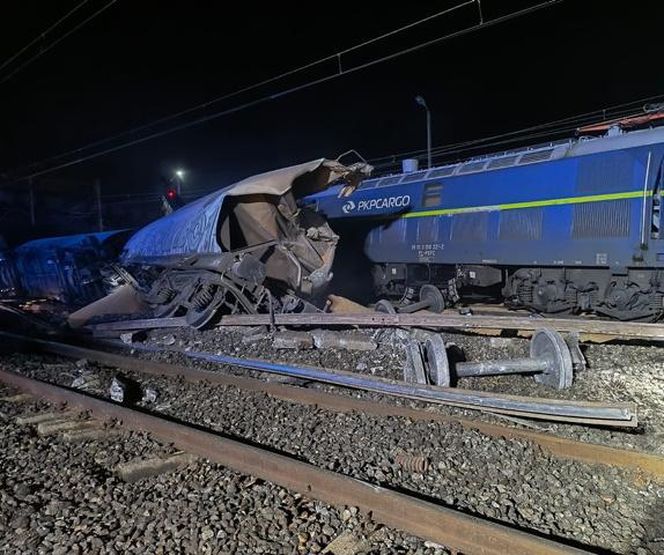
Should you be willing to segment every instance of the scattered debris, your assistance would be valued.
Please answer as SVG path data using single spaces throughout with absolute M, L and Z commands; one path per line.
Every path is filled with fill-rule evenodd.
M 333 313 L 348 313 L 352 314 L 363 313 L 369 313 L 373 311 L 364 305 L 359 304 L 344 297 L 338 295 L 330 294 L 326 302 L 326 311 Z
M 313 348 L 313 340 L 311 335 L 305 332 L 289 331 L 282 331 L 274 334 L 272 346 L 276 349 L 294 349 L 298 350 L 305 349 L 309 349 Z
M 83 372 L 73 380 L 70 387 L 81 390 L 85 391 L 89 391 L 100 387 L 101 383 L 99 377 L 94 374 L 90 372 Z
M 130 332 L 121 333 L 120 335 L 120 339 L 123 343 L 128 344 L 132 344 L 134 341 L 135 333 L 130 331 Z
M 78 419 L 67 419 L 43 422 L 37 425 L 37 433 L 41 436 L 48 436 L 63 432 L 81 431 L 83 430 L 98 429 L 101 425 L 99 421 L 93 420 L 82 420 Z
M 75 443 L 92 440 L 93 441 L 102 441 L 116 438 L 122 434 L 122 430 L 115 428 L 92 427 L 94 428 L 89 428 L 77 429 L 66 431 L 62 434 L 62 438 L 67 442 L 71 443 Z
M 356 332 L 344 334 L 330 330 L 318 329 L 310 332 L 315 346 L 319 349 L 327 349 L 332 348 L 356 351 L 371 351 L 377 349 L 377 342 L 367 335 Z
M 157 390 L 151 386 L 146 386 L 143 391 L 143 395 L 141 401 L 145 403 L 152 403 L 156 402 L 157 398 Z
M 170 472 L 193 462 L 196 458 L 192 455 L 182 452 L 166 457 L 158 457 L 147 459 L 138 459 L 124 463 L 118 464 L 113 471 L 125 482 L 134 482 L 144 478 Z
M 176 339 L 174 335 L 170 334 L 165 336 L 164 336 L 159 340 L 159 344 L 166 346 L 170 346 L 175 344 L 176 343 Z
M 430 462 L 427 456 L 423 455 L 419 455 L 409 454 L 400 450 L 394 456 L 394 462 L 400 466 L 405 470 L 412 472 L 423 474 L 430 468 Z
M 244 335 L 242 338 L 242 343 L 246 345 L 252 344 L 265 339 L 269 337 L 267 333 L 259 332 L 252 334 Z
M 362 538 L 349 531 L 344 531 L 327 545 L 321 552 L 322 554 L 329 555 L 353 555 L 365 551 L 370 548 L 371 544 L 370 540 L 367 538 Z
M 39 424 L 43 422 L 67 419 L 75 418 L 79 413 L 76 411 L 67 411 L 65 412 L 46 412 L 42 413 L 16 417 L 16 423 L 20 425 L 30 425 Z
M 115 376 L 112 380 L 109 392 L 112 400 L 121 403 L 124 401 L 125 395 L 125 388 L 126 386 L 122 380 Z

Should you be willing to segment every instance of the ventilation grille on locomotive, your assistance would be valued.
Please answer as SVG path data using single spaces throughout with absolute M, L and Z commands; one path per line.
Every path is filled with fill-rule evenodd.
M 453 216 L 452 221 L 450 237 L 452 241 L 481 241 L 487 238 L 488 219 L 489 213 L 472 213 L 468 214 L 458 214 Z
M 511 166 L 515 164 L 518 158 L 518 154 L 513 156 L 507 156 L 491 160 L 488 165 L 486 169 L 498 169 L 507 167 Z
M 439 227 L 440 219 L 435 217 L 430 218 L 421 218 L 418 223 L 417 228 L 417 243 L 437 243 L 439 238 Z
M 473 172 L 481 171 L 483 169 L 487 162 L 486 160 L 475 162 L 471 162 L 464 164 L 460 170 L 459 169 L 459 174 L 465 174 Z
M 449 166 L 437 169 L 431 171 L 427 177 L 429 179 L 449 176 L 453 174 L 457 166 L 458 165 Z
M 392 176 L 384 178 L 377 185 L 381 187 L 385 186 L 397 184 L 402 178 L 402 175 L 395 175 L 397 176 Z
M 499 232 L 499 240 L 539 240 L 542 236 L 542 232 L 543 212 L 542 208 L 532 208 L 528 209 L 507 210 L 500 213 Z
M 546 150 L 542 150 L 531 152 L 524 153 L 519 160 L 519 164 L 524 164 L 538 162 L 548 160 L 551 156 L 553 152 L 553 149 Z
M 423 179 L 426 174 L 428 170 L 423 171 L 407 174 L 404 176 L 401 182 L 402 183 L 412 182 L 417 181 Z
M 630 211 L 630 201 L 626 199 L 612 201 L 576 204 L 573 209 L 572 237 L 576 239 L 589 238 L 620 237 L 629 237 Z

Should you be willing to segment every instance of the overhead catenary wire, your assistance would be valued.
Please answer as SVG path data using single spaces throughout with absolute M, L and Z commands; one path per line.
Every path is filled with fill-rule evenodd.
M 600 115 L 603 121 L 617 114 L 628 115 L 634 112 L 634 108 L 627 107 L 635 107 L 649 101 L 660 99 L 664 99 L 664 95 L 660 94 L 613 106 L 567 117 L 537 125 L 519 129 L 504 133 L 461 142 L 436 148 L 452 148 L 464 145 L 468 145 L 490 141 L 494 139 L 501 138 L 512 135 L 519 135 L 525 137 L 521 134 L 531 131 L 549 128 L 551 133 L 559 130 L 565 130 L 574 129 L 583 123 L 596 121 Z M 426 152 L 426 149 L 419 149 L 411 151 L 398 154 L 400 155 L 416 154 Z M 381 157 L 373 158 L 369 161 L 377 161 L 393 157 L 395 155 L 386 155 Z M 563 127 L 558 125 L 565 123 L 569 124 Z
M 524 143 L 533 139 L 573 132 L 580 126 L 585 123 L 595 122 L 599 116 L 603 120 L 631 115 L 634 113 L 635 107 L 649 101 L 660 99 L 664 99 L 664 95 L 656 95 L 637 100 L 553 121 L 503 133 L 436 147 L 432 151 L 433 157 L 449 154 L 461 153 L 480 148 L 484 149 L 517 142 Z M 392 161 L 402 157 L 424 155 L 427 149 L 417 149 L 371 158 L 367 161 L 380 166 L 382 161 Z M 527 133 L 531 131 L 542 131 L 539 133 Z M 507 137 L 514 137 L 506 140 L 499 140 Z
M 376 65 L 445 41 L 463 36 L 477 30 L 493 26 L 534 12 L 562 2 L 564 0 L 548 0 L 538 4 L 521 9 L 499 17 L 474 24 L 461 29 L 369 61 L 349 68 L 339 69 L 333 73 L 320 78 L 267 95 L 254 100 L 189 121 L 160 131 L 154 132 L 142 137 L 89 154 L 74 159 L 45 169 L 27 173 L 12 180 L 21 181 L 50 173 L 139 144 L 225 116 L 235 113 L 271 100 L 281 98 L 288 95 L 368 68 Z M 457 9 L 475 2 L 465 2 L 449 9 Z M 33 167 L 42 163 L 38 162 L 28 166 Z M 78 150 L 86 150 L 86 146 Z M 329 57 L 335 58 L 336 54 Z
M 68 37 L 82 27 L 100 15 L 118 1 L 116 0 L 110 0 L 110 1 L 57 39 L 47 45 L 34 55 L 11 71 L 0 80 L 0 85 L 11 79 L 14 75 L 22 70 Z
M 306 70 L 336 59 L 339 63 L 339 73 L 343 73 L 340 57 L 416 26 L 451 13 L 477 1 L 478 0 L 467 0 L 461 3 L 410 23 L 335 53 L 313 61 L 271 77 L 241 88 L 232 92 L 221 95 L 185 109 L 138 126 L 87 144 L 28 165 L 27 167 L 31 167 L 77 154 L 88 149 L 106 144 L 119 139 L 174 120 L 186 115 L 208 108 L 221 102 L 289 77 Z
M 531 139 L 543 137 L 550 137 L 552 133 L 559 134 L 576 130 L 580 123 L 597 121 L 598 114 L 604 119 L 610 118 L 620 109 L 624 115 L 633 113 L 633 109 L 626 112 L 627 107 L 638 105 L 657 99 L 664 98 L 664 95 L 656 95 L 584 113 L 578 114 L 532 126 L 504 133 L 440 146 L 433 150 L 434 158 L 467 152 L 472 148 L 488 148 L 516 142 L 522 143 Z M 379 170 L 400 164 L 401 157 L 421 155 L 426 154 L 426 149 L 420 149 L 371 158 L 367 160 Z M 120 198 L 123 202 L 127 202 L 131 199 L 148 198 L 153 200 L 161 198 L 161 193 L 149 192 L 139 193 L 119 193 L 104 195 L 103 200 Z M 183 196 L 194 199 L 211 193 L 219 189 L 216 187 L 202 187 L 195 189 L 188 189 Z M 563 127 L 558 124 L 572 121 L 573 125 Z M 522 134 L 531 130 L 543 130 L 539 133 Z M 514 137 L 503 141 L 494 140 L 506 137 Z M 388 162 L 380 163 L 386 159 Z
M 51 32 L 72 15 L 90 1 L 88 0 L 83 0 L 68 12 L 52 24 L 38 35 L 31 41 L 3 62 L 0 66 L 1 71 L 35 44 L 39 41 L 43 39 Z
M 610 119 L 616 112 L 626 115 L 634 112 L 627 107 L 637 106 L 658 99 L 664 99 L 664 95 L 655 95 L 636 100 L 566 117 L 536 125 L 508 132 L 440 146 L 433 150 L 434 157 L 438 157 L 467 152 L 473 147 L 480 148 L 488 148 L 514 142 L 523 142 L 533 138 L 550 137 L 552 133 L 562 133 L 576 130 L 580 123 L 597 121 L 597 117 L 601 115 L 603 120 Z M 419 149 L 370 158 L 368 161 L 380 169 L 397 165 L 402 157 L 426 154 L 426 149 Z M 150 192 L 131 193 L 127 192 L 103 195 L 102 199 L 112 204 L 111 199 L 119 199 L 123 203 L 130 202 L 134 199 L 143 199 L 151 201 L 161 199 L 162 193 Z M 186 190 L 185 196 L 194 199 L 218 190 L 216 186 Z M 523 134 L 532 130 L 542 130 L 541 133 Z M 560 126 L 560 124 L 572 121 L 573 125 Z M 495 140 L 506 137 L 514 137 L 503 141 Z M 385 159 L 389 162 L 382 163 Z

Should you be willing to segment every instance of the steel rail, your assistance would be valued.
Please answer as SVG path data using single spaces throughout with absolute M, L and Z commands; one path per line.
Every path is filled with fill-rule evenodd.
M 338 412 L 357 412 L 377 416 L 394 416 L 420 421 L 433 421 L 459 424 L 466 429 L 474 429 L 488 436 L 531 441 L 556 456 L 588 463 L 615 466 L 645 472 L 659 479 L 664 479 L 664 457 L 655 454 L 574 440 L 546 433 L 494 424 L 472 419 L 378 401 L 354 397 L 240 376 L 175 364 L 143 359 L 57 342 L 24 338 L 44 352 L 74 358 L 81 358 L 139 373 L 172 378 L 182 378 L 190 382 L 206 382 L 261 393 L 292 402 L 317 406 L 321 408 Z
M 475 315 L 467 316 L 429 313 L 400 314 L 368 313 L 354 314 L 326 313 L 308 313 L 237 315 L 230 315 L 222 317 L 217 325 L 224 326 L 235 326 L 276 325 L 309 327 L 314 326 L 332 327 L 345 326 L 380 327 L 420 327 L 456 330 L 479 330 L 483 329 L 535 331 L 544 326 L 560 332 L 574 332 L 591 335 L 607 336 L 607 338 L 638 339 L 650 341 L 664 341 L 664 325 L 651 323 L 555 318 L 533 318 L 521 316 L 505 316 Z
M 383 487 L 319 468 L 291 457 L 191 426 L 23 376 L 0 369 L 0 380 L 34 396 L 58 403 L 65 403 L 90 412 L 97 418 L 116 419 L 127 429 L 147 432 L 188 452 L 226 466 L 241 473 L 248 474 L 333 505 L 354 505 L 370 513 L 375 521 L 466 553 L 483 555 L 513 553 L 526 553 L 534 555 L 581 554 L 590 552 L 502 524 L 496 523 Z
M 497 413 L 547 420 L 613 426 L 634 427 L 638 425 L 635 405 L 631 403 L 616 403 L 584 402 L 526 397 L 427 385 L 414 384 L 351 372 L 324 368 L 300 366 L 257 359 L 249 359 L 220 354 L 195 351 L 184 351 L 132 345 L 132 349 L 147 352 L 170 352 L 179 354 L 187 358 L 231 366 L 235 366 L 257 371 L 277 374 L 339 386 L 417 400 Z M 126 347 L 126 345 L 113 342 L 116 347 Z
M 248 359 L 218 354 L 134 345 L 130 346 L 134 351 L 175 353 L 191 359 L 245 368 L 262 372 L 273 373 L 355 389 L 406 398 L 501 414 L 554 421 L 621 427 L 636 427 L 638 423 L 634 403 L 614 403 L 584 402 L 535 398 L 406 383 L 372 376 L 364 376 L 356 373 L 322 368 L 298 366 L 255 359 Z M 42 341 L 1 331 L 0 335 L 19 341 L 28 341 L 35 345 Z M 112 347 L 126 349 L 127 345 L 120 342 L 106 342 Z

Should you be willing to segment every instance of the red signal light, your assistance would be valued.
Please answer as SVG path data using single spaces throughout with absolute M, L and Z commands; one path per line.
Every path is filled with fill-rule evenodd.
M 176 189 L 169 188 L 166 192 L 166 196 L 168 200 L 173 200 L 176 198 L 177 194 L 178 193 L 174 190 Z

